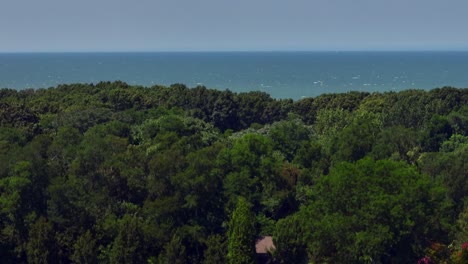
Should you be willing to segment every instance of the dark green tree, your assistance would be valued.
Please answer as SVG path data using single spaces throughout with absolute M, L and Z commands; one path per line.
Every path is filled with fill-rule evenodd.
M 208 237 L 205 243 L 207 248 L 204 252 L 204 258 L 203 263 L 206 264 L 213 264 L 224 263 L 226 262 L 227 248 L 226 240 L 224 236 L 220 235 L 213 235 L 209 237 Z
M 147 246 L 144 242 L 144 235 L 142 229 L 142 225 L 140 217 L 134 215 L 130 215 L 126 214 L 119 222 L 119 227 L 118 234 L 113 241 L 112 246 L 109 257 L 110 263 L 136 264 L 145 262 L 147 254 L 145 250 Z
M 305 244 L 307 244 L 303 240 L 303 234 L 305 230 L 303 230 L 301 221 L 299 221 L 298 215 L 291 215 L 293 216 L 279 220 L 276 224 L 275 233 L 274 231 L 273 238 L 275 249 L 273 255 L 275 259 L 278 263 L 298 263 L 307 263 L 307 253 Z
M 74 263 L 81 264 L 90 264 L 97 263 L 98 250 L 96 241 L 93 237 L 92 233 L 88 229 L 85 233 L 78 237 L 73 247 L 73 253 L 70 258 Z
M 44 217 L 40 217 L 32 226 L 29 232 L 29 237 L 28 242 L 26 248 L 28 263 L 37 264 L 41 264 L 52 263 L 56 258 L 54 254 L 55 253 L 53 228 L 50 222 L 47 221 Z
M 354 164 L 350 163 L 343 163 L 333 168 L 328 176 L 322 177 L 312 190 L 313 194 L 309 204 L 301 209 L 298 214 L 301 229 L 302 239 L 293 239 L 295 234 L 283 234 L 277 237 L 280 248 L 284 248 L 284 243 L 290 243 L 290 248 L 298 248 L 297 243 L 302 241 L 307 248 L 309 260 L 314 262 L 349 263 L 383 263 L 416 261 L 430 241 L 437 241 L 446 242 L 448 229 L 450 204 L 446 199 L 445 189 L 432 181 L 428 176 L 418 173 L 416 169 L 400 162 L 386 160 L 376 161 L 369 159 L 363 159 Z M 296 228 L 291 228 L 291 232 L 298 232 Z

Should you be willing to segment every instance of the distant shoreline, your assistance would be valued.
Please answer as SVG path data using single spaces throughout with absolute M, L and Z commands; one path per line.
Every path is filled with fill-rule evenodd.
M 445 86 L 460 87 L 468 87 L 468 76 L 465 71 L 468 67 L 468 52 L 446 51 L 346 51 L 342 52 L 330 51 L 289 51 L 233 52 L 117 52 L 43 53 L 0 53 L 0 87 L 7 87 L 15 89 L 40 88 L 52 87 L 65 83 L 97 83 L 104 80 L 120 80 L 132 85 L 140 85 L 144 86 L 163 85 L 168 86 L 174 83 L 183 83 L 190 87 L 200 85 L 219 90 L 228 89 L 235 92 L 261 91 L 266 92 L 275 98 L 290 98 L 297 99 L 316 96 L 326 93 L 342 93 L 350 91 L 399 91 L 407 89 L 428 89 Z

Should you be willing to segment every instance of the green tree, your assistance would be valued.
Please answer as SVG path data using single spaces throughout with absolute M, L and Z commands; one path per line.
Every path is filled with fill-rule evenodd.
M 7 177 L 0 179 L 0 247 L 0 251 L 6 251 L 4 257 L 6 263 L 9 257 L 9 256 L 14 259 L 23 255 L 25 248 L 24 248 L 28 234 L 27 223 L 27 219 L 30 211 L 32 200 L 30 195 L 31 185 L 30 174 L 29 170 L 30 166 L 30 162 L 23 161 L 16 164 L 13 173 L 14 176 Z
M 303 241 L 303 231 L 302 224 L 297 214 L 292 216 L 282 219 L 277 222 L 275 227 L 275 231 L 273 235 L 273 239 L 275 247 L 273 254 L 275 259 L 278 263 L 298 263 L 307 263 L 307 255 L 306 250 L 305 241 Z
M 227 248 L 226 240 L 224 236 L 218 235 L 213 235 L 208 237 L 205 243 L 207 248 L 204 252 L 204 258 L 203 263 L 206 264 L 213 264 L 224 263 L 226 262 Z
M 40 217 L 32 226 L 29 232 L 29 238 L 27 244 L 26 250 L 27 254 L 28 262 L 34 264 L 41 264 L 52 263 L 55 258 L 54 255 L 54 239 L 53 228 L 50 222 L 47 221 L 44 217 Z
M 406 161 L 410 163 L 414 163 L 417 156 L 415 155 L 420 149 L 419 139 L 419 135 L 418 131 L 414 129 L 406 128 L 399 126 L 393 126 L 382 130 L 378 135 L 375 143 L 372 147 L 370 155 L 376 159 L 385 159 L 390 158 L 396 160 L 401 160 Z
M 272 139 L 273 143 L 273 148 L 282 152 L 285 156 L 288 161 L 292 161 L 298 151 L 303 143 L 309 140 L 312 134 L 312 129 L 304 124 L 301 120 L 294 116 L 290 116 L 289 120 L 280 121 L 273 124 L 270 130 L 268 136 Z
M 159 263 L 164 264 L 186 264 L 191 263 L 187 261 L 187 254 L 186 249 L 181 238 L 179 237 L 180 236 L 174 235 L 170 241 L 165 245 L 164 250 L 160 256 L 159 257 Z
M 418 166 L 421 170 L 423 172 L 428 174 L 442 183 L 447 189 L 447 194 L 455 202 L 455 213 L 458 214 L 462 209 L 463 201 L 468 195 L 468 146 L 463 144 L 462 144 L 452 152 L 445 152 L 423 153 L 418 160 Z
M 363 159 L 354 164 L 350 163 L 343 163 L 333 168 L 328 176 L 322 177 L 312 190 L 313 194 L 308 205 L 300 209 L 298 217 L 302 231 L 302 240 L 307 249 L 309 260 L 314 262 L 349 263 L 363 263 L 370 262 L 377 263 L 402 262 L 415 261 L 422 253 L 428 241 L 439 241 L 446 242 L 449 219 L 448 213 L 450 208 L 446 196 L 444 188 L 434 183 L 428 176 L 418 173 L 415 168 L 404 163 L 387 160 L 375 161 L 368 159 Z M 291 248 L 298 248 L 294 234 L 284 234 L 276 239 L 283 237 L 287 240 L 292 240 Z M 279 241 L 280 249 L 283 245 L 284 241 Z M 293 227 L 290 232 L 298 232 Z
M 70 258 L 74 263 L 81 264 L 90 264 L 97 263 L 98 250 L 96 241 L 93 236 L 88 229 L 85 233 L 78 237 L 73 247 L 73 253 Z
M 334 162 L 345 161 L 356 161 L 363 158 L 365 156 L 372 150 L 372 147 L 375 143 L 377 136 L 381 130 L 381 124 L 380 115 L 366 112 L 356 112 L 352 119 L 351 123 L 350 123 L 337 134 L 331 144 L 331 154 Z
M 262 184 L 268 185 L 274 182 L 274 175 L 264 173 L 269 170 L 270 165 L 278 165 L 267 161 L 272 155 L 272 143 L 270 139 L 260 135 L 252 134 L 248 134 L 236 140 L 230 149 L 227 148 L 221 152 L 218 158 L 218 166 L 222 174 L 226 175 L 224 186 L 226 190 L 226 194 L 230 199 L 231 204 L 236 204 L 238 196 L 243 196 L 250 202 L 258 202 L 262 193 L 266 186 L 262 186 Z
M 228 250 L 227 259 L 229 264 L 248 264 L 255 263 L 255 234 L 254 217 L 251 211 L 251 207 L 245 198 L 239 197 L 236 207 L 232 214 L 229 224 L 228 237 Z
M 210 118 L 215 126 L 222 131 L 224 131 L 228 129 L 232 129 L 236 130 L 240 127 L 238 115 L 238 103 L 233 93 L 229 91 L 225 91 L 219 96 L 214 103 L 211 116 Z
M 145 250 L 147 246 L 144 242 L 144 235 L 142 229 L 142 225 L 140 217 L 135 215 L 131 215 L 125 214 L 119 222 L 119 227 L 118 234 L 113 241 L 112 246 L 110 253 L 110 263 L 121 263 L 125 264 L 138 263 L 142 263 L 146 260 L 147 256 Z

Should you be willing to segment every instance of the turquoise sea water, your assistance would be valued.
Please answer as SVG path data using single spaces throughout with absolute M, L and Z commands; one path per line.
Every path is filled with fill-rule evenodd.
M 201 85 L 222 90 L 229 89 L 235 92 L 258 90 L 265 91 L 277 98 L 291 98 L 295 99 L 327 93 L 354 91 L 396 91 L 409 88 L 426 89 L 445 86 L 468 87 L 468 52 L 204 52 L 194 53 L 188 52 L 172 53 L 26 53 L 0 54 L 0 87 L 17 89 L 32 88 L 45 88 L 64 83 L 95 83 L 102 81 L 122 80 L 130 84 L 149 86 L 157 84 L 169 85 L 173 83 L 183 83 L 190 87 Z

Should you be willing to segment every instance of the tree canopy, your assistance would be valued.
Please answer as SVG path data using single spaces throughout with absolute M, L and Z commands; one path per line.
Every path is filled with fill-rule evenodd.
M 271 253 L 271 261 L 279 263 L 414 263 L 419 260 L 440 263 L 461 263 L 468 254 L 466 229 L 468 187 L 468 90 L 445 87 L 428 91 L 410 90 L 400 92 L 327 94 L 299 100 L 277 100 L 262 92 L 237 93 L 208 89 L 202 86 L 191 88 L 182 85 L 140 87 L 118 81 L 93 84 L 69 84 L 45 89 L 17 91 L 8 89 L 0 89 L 0 254 L 2 263 L 256 263 L 253 243 L 257 237 L 273 235 L 276 250 Z

